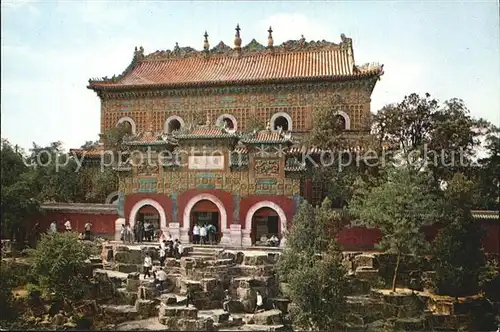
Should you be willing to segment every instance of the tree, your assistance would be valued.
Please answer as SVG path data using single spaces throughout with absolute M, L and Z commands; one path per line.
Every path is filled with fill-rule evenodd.
M 345 323 L 346 313 L 346 297 L 347 290 L 346 271 L 342 264 L 342 254 L 334 236 L 326 233 L 327 225 L 335 220 L 336 215 L 331 209 L 331 202 L 326 198 L 320 207 L 314 208 L 305 201 L 301 203 L 296 214 L 291 228 L 287 236 L 287 245 L 278 264 L 278 272 L 281 278 L 289 284 L 288 291 L 286 295 L 290 297 L 295 307 L 291 311 L 294 322 L 299 328 L 322 331 L 340 327 Z
M 444 198 L 442 207 L 444 226 L 440 231 L 434 241 L 433 249 L 436 262 L 435 267 L 438 279 L 437 288 L 439 293 L 458 297 L 477 293 L 479 284 L 479 276 L 485 266 L 486 262 L 481 243 L 483 235 L 480 224 L 474 221 L 471 210 L 473 202 L 472 198 L 474 185 L 472 181 L 468 180 L 463 174 L 458 173 L 448 182 L 443 194 Z
M 39 214 L 39 204 L 33 191 L 32 184 L 32 179 L 30 175 L 30 170 L 24 162 L 23 158 L 25 158 L 20 150 L 13 147 L 8 140 L 2 139 L 0 163 L 1 165 L 1 187 L 0 210 L 0 216 L 2 223 L 2 234 L 12 239 L 16 238 L 17 242 L 22 242 L 25 238 L 27 223 L 31 217 Z
M 498 175 L 500 172 L 500 129 L 494 127 L 487 136 L 485 142 L 485 147 L 489 155 L 478 160 L 478 165 L 470 169 L 468 173 L 469 177 L 474 180 L 474 191 L 473 195 L 474 207 L 476 209 L 500 210 L 499 196 L 500 188 L 500 181 Z
M 31 260 L 33 276 L 37 279 L 37 284 L 45 294 L 54 294 L 55 298 L 59 300 L 77 300 L 85 294 L 89 280 L 82 272 L 86 266 L 86 261 L 92 253 L 92 249 L 90 244 L 80 241 L 77 234 L 72 232 L 66 232 L 62 233 L 57 233 L 43 234 L 35 249 L 28 249 L 28 255 Z
M 448 180 L 458 171 L 462 171 L 470 166 L 471 160 L 474 154 L 474 148 L 480 144 L 478 138 L 481 134 L 481 130 L 489 126 L 484 120 L 477 120 L 472 118 L 469 111 L 463 101 L 459 99 L 451 99 L 440 104 L 436 99 L 431 98 L 430 94 L 426 93 L 424 98 L 415 93 L 405 97 L 401 103 L 384 106 L 374 117 L 374 131 L 377 135 L 377 140 L 400 150 L 398 156 L 408 164 L 417 169 L 427 168 L 432 171 L 435 181 Z
M 437 198 L 433 187 L 429 186 L 429 178 L 426 173 L 416 172 L 407 168 L 398 167 L 388 170 L 387 181 L 367 188 L 361 181 L 350 204 L 350 210 L 354 217 L 353 224 L 373 228 L 379 228 L 382 234 L 382 238 L 379 247 L 397 255 L 392 284 L 392 290 L 395 291 L 398 270 L 402 255 L 407 254 L 415 254 L 424 246 L 425 242 L 420 227 L 435 223 L 438 216 Z
M 78 166 L 77 161 L 64 152 L 61 141 L 51 143 L 47 146 L 43 147 L 33 143 L 33 149 L 28 161 L 32 168 L 32 172 L 30 172 L 31 179 L 33 186 L 32 190 L 36 193 L 37 199 L 41 202 L 74 202 L 83 201 L 84 194 L 79 185 L 78 170 Z

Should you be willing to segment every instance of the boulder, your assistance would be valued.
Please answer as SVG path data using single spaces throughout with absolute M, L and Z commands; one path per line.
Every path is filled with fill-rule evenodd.
M 370 269 L 377 269 L 379 268 L 379 264 L 377 259 L 375 255 L 371 254 L 361 254 L 354 256 L 352 260 L 355 269 L 362 267 Z
M 260 325 L 278 325 L 282 324 L 281 311 L 277 310 L 278 309 L 274 309 L 272 310 L 266 311 L 255 314 L 253 318 L 254 318 L 255 324 Z
M 177 303 L 177 299 L 175 295 L 173 294 L 162 294 L 160 297 L 160 302 L 164 304 L 165 305 L 173 305 Z
M 180 261 L 180 267 L 183 269 L 193 269 L 195 266 L 195 261 L 193 258 L 189 257 L 182 257 Z
M 219 259 L 228 259 L 232 261 L 230 262 L 234 262 L 236 258 L 236 254 L 234 252 L 221 250 L 222 251 L 218 252 L 217 257 Z
M 245 312 L 245 307 L 241 301 L 237 300 L 231 300 L 230 302 L 229 300 L 228 307 L 229 313 L 234 314 L 246 313 Z
M 142 258 L 141 251 L 139 250 L 131 250 L 127 247 L 117 247 L 115 251 L 114 250 L 114 255 L 113 259 L 115 263 L 132 264 L 141 264 L 142 262 Z
M 138 279 L 127 279 L 126 287 L 127 291 L 134 292 L 136 292 L 138 289 L 140 285 L 141 281 Z
M 62 313 L 57 313 L 57 314 L 53 316 L 52 320 L 52 324 L 56 326 L 62 326 L 65 322 L 66 321 L 64 315 L 60 314 Z
M 140 268 L 140 265 L 134 264 L 117 263 L 114 269 L 117 271 L 125 273 L 129 273 L 138 272 Z
M 154 309 L 155 309 L 154 301 L 150 300 L 142 300 L 138 299 L 135 303 L 135 308 L 137 312 L 137 314 L 143 318 L 146 318 L 151 317 L 155 315 Z
M 245 308 L 245 312 L 249 313 L 254 312 L 256 304 L 257 298 L 257 296 L 255 290 L 247 288 L 238 288 L 237 290 L 237 294 L 238 298 L 241 302 Z
M 198 309 L 197 309 L 193 306 L 186 307 L 184 306 L 170 306 L 164 305 L 163 302 L 160 306 L 160 310 L 159 315 L 161 316 L 168 317 L 172 317 L 188 319 L 197 319 L 198 315 Z
M 216 310 L 213 312 L 213 316 L 212 316 L 214 323 L 223 323 L 228 321 L 229 319 L 229 313 L 222 310 Z
M 258 266 L 268 264 L 268 256 L 266 255 L 245 255 L 244 257 L 243 264 L 249 266 Z
M 213 291 L 218 287 L 218 283 L 217 279 L 213 278 L 204 278 L 200 280 L 201 287 L 204 291 L 208 292 L 212 292 Z
M 180 267 L 180 261 L 172 257 L 167 257 L 165 261 L 165 267 Z M 167 273 L 169 272 L 167 271 L 166 271 Z

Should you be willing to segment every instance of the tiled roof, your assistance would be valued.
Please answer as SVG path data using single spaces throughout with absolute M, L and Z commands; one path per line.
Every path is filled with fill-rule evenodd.
M 167 135 L 162 132 L 156 133 L 150 131 L 146 131 L 138 134 L 134 136 L 129 137 L 124 141 L 128 145 L 145 145 L 143 144 L 152 145 L 176 144 L 172 142 Z
M 271 49 L 263 46 L 254 41 L 238 52 L 221 43 L 209 52 L 197 51 L 190 47 L 178 48 L 173 51 L 155 52 L 145 57 L 142 48 L 134 53 L 134 59 L 129 67 L 120 76 L 98 80 L 89 80 L 89 88 L 96 89 L 105 88 L 166 86 L 177 87 L 205 85 L 255 83 L 260 82 L 338 80 L 353 79 L 369 77 L 375 77 L 383 73 L 383 66 L 377 65 L 359 67 L 355 66 L 352 48 L 352 40 L 342 35 L 342 43 L 336 44 L 325 41 L 321 42 L 289 41 Z
M 471 211 L 474 218 L 477 219 L 485 219 L 496 220 L 500 220 L 500 215 L 498 211 L 486 210 L 475 210 Z
M 216 139 L 237 138 L 239 137 L 237 133 L 229 131 L 223 128 L 214 127 L 208 126 L 199 126 L 191 129 L 187 129 L 173 132 L 172 135 L 175 139 Z
M 113 214 L 117 213 L 117 206 L 113 204 L 107 204 L 85 203 L 48 203 L 40 205 L 43 210 L 64 211 L 71 212 L 69 211 L 96 213 Z
M 74 154 L 77 156 L 82 156 L 86 157 L 93 158 L 101 157 L 102 153 L 103 153 L 104 149 L 103 145 L 98 144 L 87 148 L 71 149 L 70 148 L 70 153 Z
M 286 133 L 282 132 L 273 132 L 269 130 L 264 130 L 255 133 L 248 134 L 240 140 L 244 144 L 269 144 L 288 143 L 292 143 L 292 139 L 291 134 Z

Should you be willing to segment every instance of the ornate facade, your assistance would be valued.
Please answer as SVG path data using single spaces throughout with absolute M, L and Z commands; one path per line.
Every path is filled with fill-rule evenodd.
M 314 185 L 310 179 L 303 152 L 314 155 L 314 151 L 301 144 L 301 137 L 313 127 L 312 114 L 318 109 L 336 106 L 347 136 L 367 135 L 369 131 L 370 97 L 376 83 L 383 73 L 382 66 L 376 65 L 355 66 L 351 39 L 341 35 L 341 43 L 289 41 L 275 47 L 270 28 L 267 47 L 253 40 L 243 48 L 238 26 L 233 48 L 221 42 L 211 49 L 206 33 L 202 51 L 176 45 L 173 51 L 158 51 L 146 56 L 142 47 L 135 50 L 132 62 L 120 76 L 89 80 L 89 88 L 95 91 L 101 100 L 101 131 L 123 124 L 128 126 L 131 134 L 127 140 L 130 156 L 128 164 L 119 166 L 120 188 L 119 206 L 124 217 L 131 224 L 135 223 L 142 207 L 149 206 L 157 213 L 160 227 L 185 243 L 189 241 L 193 224 L 200 222 L 213 223 L 219 231 L 220 242 L 237 246 L 254 244 L 263 234 L 282 234 L 291 220 L 298 204 L 302 198 L 312 199 Z

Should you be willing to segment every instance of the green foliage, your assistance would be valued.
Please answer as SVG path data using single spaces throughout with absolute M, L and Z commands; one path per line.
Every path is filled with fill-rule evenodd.
M 470 170 L 469 175 L 474 181 L 475 184 L 473 202 L 475 208 L 480 209 L 499 210 L 500 208 L 499 194 L 500 190 L 500 180 L 498 174 L 500 174 L 500 129 L 494 127 L 486 138 L 485 146 L 489 154 L 490 155 L 479 160 L 478 165 Z
M 458 297 L 477 293 L 479 286 L 479 276 L 485 265 L 485 258 L 481 245 L 483 234 L 480 224 L 473 221 L 471 210 L 474 183 L 458 172 L 448 184 L 444 192 L 443 209 L 444 213 L 442 219 L 445 225 L 440 231 L 433 244 L 434 253 L 436 261 L 437 287 L 439 293 Z
M 0 323 L 3 321 L 7 321 L 9 322 L 15 320 L 17 316 L 14 307 L 14 297 L 12 292 L 14 287 L 14 277 L 10 265 L 6 262 L 2 262 L 0 267 L 1 271 L 0 286 L 0 309 L 1 307 Z
M 30 169 L 28 168 L 23 160 L 24 156 L 20 150 L 12 146 L 9 141 L 2 139 L 0 162 L 1 168 L 1 184 L 2 194 L 0 200 L 0 216 L 2 224 L 2 234 L 12 239 L 16 238 L 20 243 L 24 238 L 24 234 L 26 231 L 26 222 L 30 217 L 39 213 L 39 204 L 33 191 L 33 183 L 29 173 Z
M 424 247 L 426 243 L 420 227 L 435 223 L 438 217 L 438 198 L 433 190 L 429 185 L 429 178 L 425 173 L 415 172 L 410 169 L 400 168 L 389 169 L 387 181 L 368 188 L 360 182 L 350 206 L 350 210 L 355 217 L 353 224 L 370 228 L 379 228 L 382 234 L 382 239 L 379 245 L 383 249 L 396 254 L 399 259 L 394 272 L 393 287 L 394 291 L 397 275 L 397 271 L 400 257 L 405 254 L 415 254 Z
M 112 192 L 118 189 L 118 177 L 116 173 L 113 169 L 109 168 L 104 168 L 106 169 L 96 171 L 92 173 L 91 184 L 90 190 L 86 193 L 86 200 L 90 202 L 104 202 L 107 196 Z
M 128 124 L 125 122 L 113 128 L 107 130 L 99 135 L 103 143 L 105 148 L 108 149 L 118 151 L 123 149 L 125 140 L 128 135 L 132 134 L 131 129 Z
M 91 247 L 78 239 L 78 234 L 70 232 L 63 232 L 65 233 L 43 234 L 35 249 L 29 249 L 28 253 L 32 263 L 32 273 L 37 279 L 38 286 L 47 294 L 54 294 L 56 298 L 62 299 L 75 300 L 80 298 L 84 293 L 88 284 L 88 278 L 82 274 L 87 263 L 85 262 L 89 257 L 91 253 Z
M 42 202 L 75 202 L 82 201 L 84 195 L 79 184 L 79 178 L 78 173 L 79 167 L 77 161 L 62 151 L 62 142 L 55 142 L 45 147 L 41 147 L 35 144 L 34 145 L 31 156 L 28 158 L 28 162 L 33 166 L 30 174 L 34 188 L 33 188 L 37 195 L 38 200 Z
M 427 93 L 422 97 L 417 94 L 406 96 L 402 102 L 384 107 L 374 117 L 374 128 L 379 140 L 395 148 L 401 149 L 403 157 L 416 168 L 428 167 L 432 172 L 436 181 L 451 178 L 456 171 L 464 171 L 470 164 L 471 158 L 474 153 L 474 149 L 479 143 L 478 137 L 482 129 L 489 126 L 483 121 L 474 119 L 470 116 L 469 111 L 463 101 L 458 99 L 452 99 L 440 104 Z
M 295 307 L 291 312 L 295 324 L 300 328 L 314 330 L 330 330 L 334 327 L 342 326 L 345 321 L 346 313 L 346 300 L 345 296 L 347 291 L 346 271 L 342 265 L 342 255 L 334 236 L 325 231 L 329 223 L 333 222 L 336 216 L 331 209 L 331 203 L 327 198 L 320 207 L 314 208 L 305 201 L 301 203 L 295 216 L 290 230 L 287 234 L 287 244 L 277 268 L 281 279 L 288 283 L 286 294 L 292 301 Z
M 308 135 L 307 140 L 309 144 L 324 149 L 332 151 L 337 151 L 345 148 L 346 144 L 345 136 L 343 135 L 344 129 L 342 125 L 341 118 L 337 113 L 342 110 L 344 105 L 332 103 L 329 107 L 317 108 L 316 107 L 312 115 L 314 125 Z

